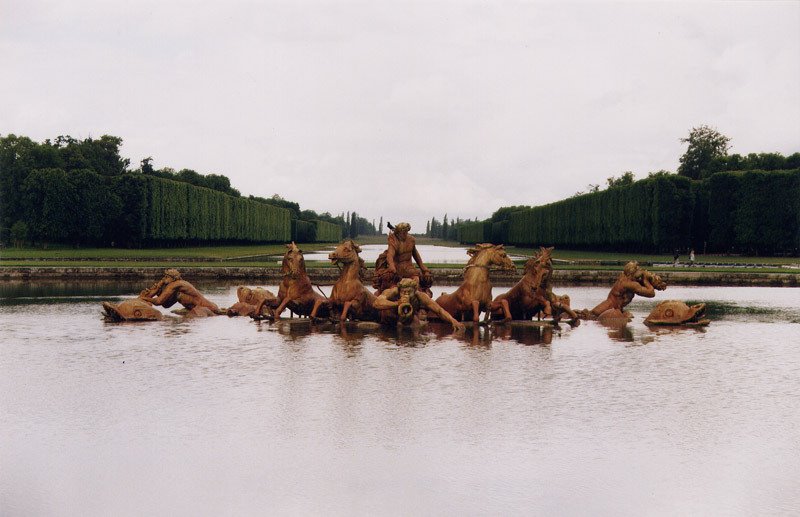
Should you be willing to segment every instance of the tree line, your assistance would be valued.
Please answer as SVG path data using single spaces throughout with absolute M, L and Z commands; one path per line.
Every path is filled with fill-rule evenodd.
M 297 242 L 337 241 L 349 233 L 375 231 L 374 227 L 354 213 L 352 218 L 300 209 L 299 203 L 287 201 L 276 195 L 271 198 L 243 197 L 226 176 L 215 174 L 201 174 L 189 169 L 153 168 L 151 156 L 142 160 L 139 168 L 130 170 L 130 160 L 120 156 L 121 137 L 104 135 L 98 139 L 88 138 L 82 140 L 64 136 L 38 143 L 27 137 L 12 135 L 0 136 L 0 242 L 21 245 L 26 243 L 140 247 L 222 242 L 257 242 L 286 241 L 296 237 Z
M 676 174 L 665 171 L 651 172 L 647 178 L 637 181 L 629 170 L 618 177 L 610 177 L 604 190 L 595 184 L 567 199 L 542 206 L 522 206 L 502 207 L 486 220 L 461 223 L 458 228 L 458 240 L 463 243 L 492 242 L 530 246 L 551 245 L 580 249 L 651 252 L 664 252 L 691 247 L 699 251 L 768 254 L 798 254 L 800 250 L 800 153 L 784 156 L 778 153 L 728 154 L 730 139 L 707 125 L 692 129 L 688 138 L 680 140 L 688 145 Z

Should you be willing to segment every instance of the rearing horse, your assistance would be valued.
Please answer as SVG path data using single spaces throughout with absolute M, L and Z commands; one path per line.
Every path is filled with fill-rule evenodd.
M 436 302 L 456 319 L 461 320 L 470 313 L 474 322 L 479 322 L 480 311 L 487 311 L 486 317 L 488 321 L 490 305 L 492 301 L 492 286 L 489 276 L 490 266 L 496 266 L 504 270 L 514 270 L 515 266 L 504 250 L 503 245 L 483 244 L 477 244 L 475 248 L 471 248 L 467 252 L 471 257 L 464 271 L 464 280 L 461 286 L 452 294 L 444 293 L 437 298 Z
M 353 319 L 378 321 L 379 313 L 374 307 L 376 297 L 362 284 L 362 277 L 365 270 L 364 261 L 359 256 L 361 249 L 353 240 L 347 240 L 342 243 L 329 255 L 329 259 L 337 265 L 343 266 L 340 277 L 334 285 L 330 297 L 331 311 L 341 309 L 339 319 L 342 323 L 347 319 L 348 315 Z
M 548 248 L 541 247 L 540 252 L 525 263 L 523 278 L 518 282 L 507 292 L 497 296 L 491 303 L 492 320 L 502 319 L 506 321 L 515 320 L 528 320 L 540 312 L 546 309 L 549 304 L 546 295 L 546 289 L 542 286 L 552 273 L 552 247 Z
M 277 300 L 271 302 L 267 300 L 262 301 L 257 308 L 255 314 L 260 315 L 262 309 L 265 304 L 277 305 L 273 315 L 278 320 L 283 310 L 288 307 L 295 314 L 314 317 L 322 310 L 321 316 L 328 316 L 327 299 L 319 293 L 315 292 L 306 271 L 303 253 L 294 242 L 286 245 L 287 251 L 284 256 L 281 269 L 283 276 L 278 293 Z

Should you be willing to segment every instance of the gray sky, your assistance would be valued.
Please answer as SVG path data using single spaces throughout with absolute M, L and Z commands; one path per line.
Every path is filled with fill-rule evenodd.
M 134 163 L 153 155 L 154 165 L 225 174 L 244 195 L 279 195 L 322 213 L 355 210 L 369 219 L 407 220 L 420 232 L 429 216 L 485 217 L 504 204 L 548 204 L 629 169 L 640 178 L 658 169 L 676 170 L 683 147 L 678 141 L 694 126 L 708 123 L 732 138 L 733 152 L 800 152 L 800 2 L 632 3 L 440 2 L 278 2 L 62 1 L 0 0 L 0 134 L 17 133 L 39 140 L 65 134 L 81 138 L 111 134 L 124 138 L 122 153 Z

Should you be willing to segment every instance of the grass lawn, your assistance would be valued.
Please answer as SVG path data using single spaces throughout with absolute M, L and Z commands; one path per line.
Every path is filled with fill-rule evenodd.
M 204 246 L 177 248 L 138 249 L 106 248 L 76 248 L 61 246 L 52 246 L 48 249 L 34 248 L 0 248 L 0 266 L 11 267 L 192 267 L 273 267 L 278 265 L 277 260 L 265 261 L 265 255 L 282 255 L 286 249 L 284 244 L 258 244 L 260 245 Z M 664 255 L 564 250 L 556 249 L 553 254 L 555 269 L 594 270 L 619 270 L 620 264 L 633 259 L 643 263 L 670 264 L 664 267 L 649 267 L 655 271 L 679 271 L 750 272 L 754 271 L 799 274 L 800 269 L 781 268 L 782 265 L 800 265 L 800 257 L 757 257 L 718 255 L 697 255 L 696 264 L 716 264 L 712 267 L 694 268 L 687 267 L 688 255 L 680 255 L 681 264 L 677 267 L 671 266 L 672 255 Z M 460 246 L 452 241 L 417 237 L 418 244 L 446 246 Z M 303 251 L 310 252 L 328 249 L 335 244 L 329 243 L 300 244 Z M 361 244 L 382 244 L 386 242 L 386 234 L 355 239 Z M 530 256 L 539 249 L 508 246 L 508 251 L 513 255 Z M 307 267 L 334 267 L 327 261 L 307 261 Z M 725 267 L 729 264 L 763 264 L 760 268 Z M 460 268 L 456 265 L 427 263 L 431 268 Z M 518 260 L 516 265 L 521 266 L 525 260 Z

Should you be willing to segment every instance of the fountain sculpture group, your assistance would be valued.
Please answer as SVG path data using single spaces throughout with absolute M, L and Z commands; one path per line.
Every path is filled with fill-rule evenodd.
M 651 298 L 668 287 L 660 277 L 642 268 L 635 262 L 627 263 L 605 300 L 592 309 L 576 311 L 571 308 L 569 296 L 553 294 L 552 248 L 543 248 L 525 263 L 523 277 L 508 291 L 492 299 L 492 284 L 488 273 L 492 268 L 513 271 L 515 266 L 502 245 L 479 244 L 467 251 L 470 258 L 464 270 L 462 283 L 453 294 L 444 293 L 433 301 L 431 292 L 432 276 L 422 260 L 407 222 L 389 227 L 388 249 L 377 259 L 373 277 L 374 294 L 363 283 L 366 270 L 359 245 L 352 240 L 345 240 L 329 255 L 329 259 L 340 268 L 341 272 L 328 297 L 316 291 L 306 271 L 303 253 L 294 242 L 288 244 L 281 266 L 282 277 L 277 296 L 265 289 L 237 288 L 238 302 L 228 309 L 221 309 L 207 299 L 175 269 L 168 269 L 160 280 L 140 293 L 139 297 L 119 304 L 103 303 L 106 318 L 116 321 L 163 319 L 162 313 L 153 306 L 170 307 L 177 303 L 186 308 L 182 311 L 186 316 L 200 317 L 224 314 L 231 316 L 249 316 L 255 319 L 279 319 L 287 307 L 292 314 L 309 317 L 313 321 L 324 319 L 378 322 L 385 325 L 421 325 L 430 319 L 448 322 L 455 331 L 464 330 L 464 320 L 479 324 L 481 320 L 500 322 L 543 320 L 556 325 L 564 319 L 574 326 L 582 319 L 624 324 L 632 319 L 632 314 L 624 310 L 636 295 Z M 702 304 L 691 307 L 680 301 L 671 300 L 660 303 L 644 321 L 650 325 L 707 325 Z

